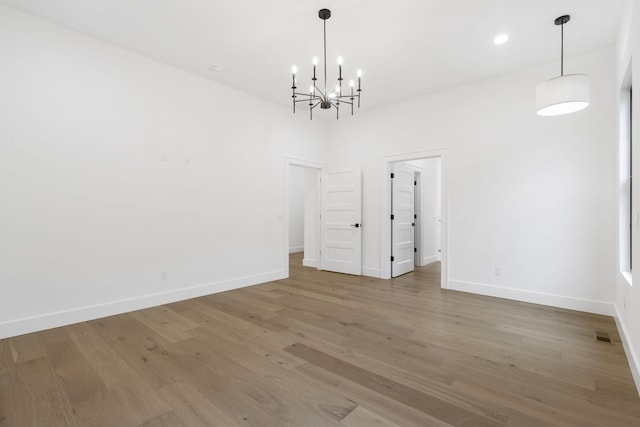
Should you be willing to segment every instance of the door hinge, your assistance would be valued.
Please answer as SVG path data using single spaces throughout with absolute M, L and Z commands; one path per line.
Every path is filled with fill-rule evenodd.
M 417 181 L 414 180 L 414 185 L 417 185 Z
M 394 256 L 391 256 L 390 259 L 393 263 L 394 260 Z
M 417 253 L 417 248 L 414 248 L 414 253 Z
M 413 228 L 415 225 L 415 223 L 410 224 L 412 225 Z
M 417 219 L 417 214 L 414 214 L 414 219 Z
M 394 220 L 394 216 L 392 213 L 390 216 L 391 221 L 392 220 Z
M 394 173 L 391 173 L 390 176 L 391 179 L 395 178 L 394 177 Z

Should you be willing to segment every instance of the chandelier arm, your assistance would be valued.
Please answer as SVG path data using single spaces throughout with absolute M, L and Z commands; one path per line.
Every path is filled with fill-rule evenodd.
M 356 96 L 354 95 L 347 94 L 343 95 L 340 95 L 336 97 L 336 100 L 338 100 L 341 102 L 348 102 L 344 100 L 352 100 L 356 98 Z
M 316 87 L 315 89 L 317 93 L 318 92 L 319 92 L 321 96 L 318 97 L 320 98 L 326 99 L 326 93 L 323 93 L 322 90 Z
M 307 102 L 311 101 L 315 98 L 307 98 L 305 99 L 301 99 L 293 101 L 296 103 L 305 102 Z

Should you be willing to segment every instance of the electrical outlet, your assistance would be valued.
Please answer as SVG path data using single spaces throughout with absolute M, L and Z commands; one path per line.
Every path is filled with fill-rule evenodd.
M 163 152 L 162 155 L 162 161 L 164 162 L 168 162 L 169 160 L 169 153 L 167 152 Z
M 501 266 L 496 265 L 494 268 L 494 270 L 495 276 L 500 277 L 502 276 L 503 271 L 503 267 Z
M 161 279 L 162 281 L 166 281 L 168 280 L 167 277 L 167 273 L 166 271 L 162 271 L 161 274 Z

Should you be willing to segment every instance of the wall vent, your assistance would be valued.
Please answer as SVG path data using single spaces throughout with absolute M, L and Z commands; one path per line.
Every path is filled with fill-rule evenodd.
M 598 341 L 608 343 L 612 343 L 611 338 L 609 334 L 605 332 L 597 331 L 595 333 L 595 340 Z

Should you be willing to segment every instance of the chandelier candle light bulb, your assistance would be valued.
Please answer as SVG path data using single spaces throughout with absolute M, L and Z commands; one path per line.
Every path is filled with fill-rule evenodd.
M 323 60 L 324 58 L 324 90 L 320 89 L 317 84 L 317 77 L 316 73 L 319 62 L 318 56 L 312 58 L 313 71 L 312 84 L 308 93 L 296 92 L 296 80 L 297 66 L 292 67 L 293 80 L 292 89 L 293 111 L 295 114 L 297 102 L 308 102 L 311 120 L 313 117 L 313 111 L 318 105 L 322 110 L 336 108 L 336 118 L 339 118 L 340 103 L 345 103 L 351 105 L 351 113 L 353 116 L 356 97 L 360 108 L 361 84 L 362 71 L 358 70 L 358 85 L 357 94 L 354 96 L 354 88 L 355 84 L 353 80 L 350 81 L 351 94 L 343 94 L 342 87 L 343 78 L 342 73 L 343 58 L 340 55 L 337 59 L 338 71 L 337 85 L 335 91 L 329 92 L 327 88 L 327 65 L 326 22 L 331 16 L 331 11 L 328 9 L 321 9 L 318 13 L 319 18 L 323 20 L 324 37 L 323 41 L 324 51 Z
M 312 61 L 313 67 L 313 76 L 312 81 L 314 81 L 314 83 L 317 79 L 316 78 L 316 67 L 318 64 L 318 58 L 316 57 L 314 57 Z
M 358 87 L 357 92 L 358 92 L 357 96 L 358 102 L 358 108 L 360 108 L 360 100 L 361 84 L 362 70 L 358 70 L 357 73 L 358 83 Z

